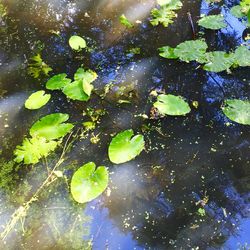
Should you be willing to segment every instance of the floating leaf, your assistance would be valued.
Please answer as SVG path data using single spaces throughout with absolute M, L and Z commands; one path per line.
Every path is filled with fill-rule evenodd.
M 235 50 L 234 57 L 235 62 L 234 63 L 242 67 L 250 66 L 250 50 L 245 46 L 241 46 L 239 47 Z
M 28 99 L 25 102 L 25 107 L 32 110 L 41 108 L 43 106 L 50 100 L 51 96 L 50 94 L 45 94 L 45 91 L 41 90 L 42 91 L 38 91 L 30 95 Z
M 14 152 L 15 157 L 16 155 L 15 161 L 19 163 L 23 161 L 24 161 L 24 164 L 33 164 L 38 163 L 41 158 L 43 157 L 47 157 L 50 152 L 54 151 L 58 144 L 57 142 L 53 141 L 46 141 L 46 139 L 41 137 L 34 137 L 30 139 L 25 138 L 22 144 L 22 145 L 17 146 Z
M 82 82 L 82 87 L 84 92 L 89 96 L 90 96 L 93 89 L 94 88 L 93 85 L 90 84 L 94 81 L 95 81 L 98 76 L 95 71 L 89 70 L 84 70 L 83 68 L 79 68 L 76 73 L 75 72 L 74 78 L 76 81 L 81 80 Z
M 83 82 L 82 80 L 78 80 L 69 84 L 63 89 L 63 93 L 69 98 L 73 100 L 86 101 L 90 100 L 89 99 L 89 96 L 84 92 L 83 87 Z
M 159 54 L 160 56 L 165 58 L 172 59 L 176 59 L 179 57 L 175 55 L 174 52 L 174 48 L 173 48 L 169 46 L 165 46 L 160 48 L 159 49 L 160 53 Z
M 119 17 L 120 23 L 127 27 L 128 28 L 133 28 L 134 26 L 127 18 L 124 14 Z
M 220 72 L 226 70 L 227 70 L 233 65 L 234 61 L 234 57 L 232 54 L 228 54 L 222 51 L 213 51 L 215 52 L 210 52 L 206 53 L 207 62 L 204 66 L 203 68 L 208 71 L 216 72 Z
M 202 17 L 198 22 L 199 25 L 207 29 L 217 30 L 223 28 L 225 28 L 227 26 L 224 20 L 224 18 L 223 16 L 219 14 L 220 15 L 211 15 Z
M 238 18 L 240 18 L 244 17 L 244 15 L 242 11 L 242 7 L 239 5 L 235 5 L 237 6 L 232 7 L 230 11 L 230 13 L 234 16 Z
M 73 36 L 71 36 L 69 40 L 69 44 L 72 49 L 78 51 L 79 51 L 86 47 L 87 45 L 86 46 L 86 42 L 82 37 L 75 35 Z
M 68 84 L 72 81 L 71 80 L 67 78 L 66 79 L 67 75 L 64 73 L 60 74 L 58 74 L 49 79 L 46 84 L 46 88 L 51 90 L 55 90 L 62 89 Z
M 80 203 L 85 203 L 91 201 L 96 198 L 104 192 L 107 187 L 109 178 L 108 174 L 108 170 L 103 166 L 101 166 L 96 169 L 96 167 L 95 163 L 91 162 L 89 162 L 83 166 L 78 169 L 74 174 L 71 181 L 71 193 L 75 201 L 79 202 Z
M 176 116 L 185 115 L 191 111 L 191 110 L 188 103 L 184 101 L 182 97 L 180 96 L 175 96 L 170 94 L 166 95 L 162 94 L 157 97 L 157 101 L 154 104 L 154 105 L 162 115 L 169 115 Z
M 108 153 L 111 162 L 118 164 L 123 163 L 129 161 L 133 159 L 138 155 L 139 155 L 144 148 L 144 144 L 145 144 L 143 135 L 137 135 L 132 138 L 130 137 L 132 137 L 134 133 L 132 129 L 130 129 L 119 133 L 113 138 L 109 146 Z
M 174 54 L 181 60 L 187 62 L 193 61 L 195 60 L 202 63 L 205 59 L 205 53 L 208 47 L 205 41 L 201 40 L 189 40 L 191 41 L 186 41 L 178 45 L 174 50 Z
M 43 117 L 33 124 L 33 125 L 30 130 L 30 135 L 34 137 L 36 137 L 34 136 L 43 137 L 49 140 L 57 139 L 64 136 L 72 130 L 73 126 L 73 124 L 69 123 L 63 123 L 69 119 L 69 115 L 67 114 L 59 113 L 55 113 Z
M 225 101 L 225 105 L 222 109 L 225 115 L 231 120 L 238 123 L 245 125 L 250 125 L 250 101 L 246 100 L 245 101 L 237 99 L 230 99 L 232 100 L 227 100 Z

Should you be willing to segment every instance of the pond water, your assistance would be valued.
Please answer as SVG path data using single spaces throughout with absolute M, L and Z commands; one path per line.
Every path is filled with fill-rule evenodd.
M 150 11 L 157 4 L 152 0 L 77 0 L 6 0 L 1 2 L 6 8 L 6 15 L 0 18 L 0 133 L 1 139 L 0 182 L 0 230 L 2 230 L 13 213 L 23 202 L 28 201 L 46 177 L 46 168 L 42 162 L 32 167 L 23 166 L 15 172 L 12 161 L 14 148 L 22 142 L 32 124 L 41 116 L 56 112 L 69 113 L 71 122 L 82 122 L 90 119 L 82 114 L 88 108 L 105 110 L 106 114 L 100 117 L 100 122 L 92 134 L 75 141 L 60 169 L 66 169 L 65 176 L 44 189 L 38 200 L 33 202 L 28 212 L 0 244 L 0 249 L 164 249 L 250 249 L 250 127 L 230 122 L 220 109 L 223 100 L 229 98 L 248 98 L 250 93 L 250 76 L 248 67 L 235 69 L 231 74 L 205 72 L 195 63 L 187 63 L 159 58 L 157 48 L 167 45 L 175 46 L 181 42 L 194 38 L 189 12 L 193 20 L 196 36 L 200 30 L 196 23 L 201 13 L 215 13 L 221 10 L 229 26 L 219 31 L 206 31 L 204 35 L 211 49 L 230 50 L 241 44 L 244 25 L 229 13 L 229 9 L 239 1 L 230 0 L 210 6 L 205 1 L 183 0 L 183 6 L 173 24 L 167 28 L 153 26 L 149 23 Z M 66 72 L 71 78 L 81 65 L 97 72 L 98 78 L 94 83 L 96 92 L 88 103 L 69 101 L 59 90 L 52 93 L 52 101 L 37 111 L 31 111 L 24 108 L 24 101 L 32 92 L 45 88 L 46 77 L 34 78 L 27 74 L 28 59 L 38 52 L 43 44 L 42 58 L 53 70 L 50 75 Z M 107 190 L 95 200 L 83 205 L 73 202 L 68 186 L 74 169 L 90 161 L 109 167 L 111 181 Z M 112 164 L 108 159 L 107 148 L 113 134 L 131 127 L 137 132 L 144 132 L 147 148 L 135 160 L 119 165 Z M 141 114 L 150 114 L 153 97 L 149 95 L 153 90 L 184 96 L 190 103 L 197 101 L 200 105 L 185 117 L 168 117 L 156 119 L 144 119 Z M 88 44 L 88 51 L 76 53 L 68 46 L 68 39 L 75 34 L 83 36 Z M 128 29 L 120 24 L 118 17 L 124 13 L 136 26 L 132 29 Z M 58 158 L 60 151 L 47 159 L 50 168 Z M 105 86 L 112 83 L 112 87 L 104 99 L 100 97 Z M 139 46 L 141 54 L 134 54 L 129 51 Z M 125 99 L 131 103 L 118 103 Z M 93 144 L 93 138 L 98 140 Z

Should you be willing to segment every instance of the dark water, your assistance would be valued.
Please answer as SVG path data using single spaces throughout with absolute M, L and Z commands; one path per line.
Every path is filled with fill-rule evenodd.
M 81 122 L 87 119 L 81 114 L 87 107 L 106 110 L 107 114 L 102 117 L 94 135 L 99 135 L 100 141 L 96 144 L 92 144 L 89 137 L 75 142 L 63 167 L 73 165 L 67 172 L 69 179 L 74 169 L 89 161 L 95 161 L 97 165 L 104 165 L 109 168 L 111 181 L 108 190 L 96 200 L 85 205 L 76 204 L 71 198 L 67 187 L 69 180 L 57 181 L 42 194 L 39 201 L 33 203 L 24 221 L 18 224 L 5 241 L 1 242 L 0 249 L 90 249 L 149 249 L 250 249 L 250 154 L 249 127 L 232 123 L 221 113 L 220 106 L 225 98 L 248 98 L 250 93 L 249 83 L 250 79 L 249 68 L 234 69 L 231 74 L 223 73 L 218 74 L 205 72 L 194 63 L 188 64 L 159 58 L 157 48 L 166 45 L 175 46 L 185 40 L 194 39 L 187 12 L 191 12 L 197 35 L 199 30 L 195 23 L 201 13 L 215 13 L 221 9 L 229 25 L 220 31 L 206 31 L 204 35 L 211 49 L 230 50 L 243 43 L 241 36 L 245 28 L 240 21 L 229 14 L 229 9 L 238 1 L 224 1 L 225 5 L 215 5 L 211 8 L 203 1 L 183 1 L 184 5 L 173 25 L 168 28 L 152 27 L 148 20 L 150 11 L 155 4 L 153 0 L 135 1 L 106 0 L 72 1 L 52 0 L 40 1 L 30 0 L 24 1 L 10 0 L 2 2 L 7 9 L 7 15 L 1 19 L 0 74 L 0 119 L 1 125 L 0 130 L 3 165 L 12 158 L 12 153 L 15 146 L 21 143 L 29 128 L 40 116 L 55 112 L 65 112 L 70 114 L 72 122 Z M 25 110 L 23 103 L 30 93 L 43 88 L 47 78 L 34 79 L 27 74 L 27 61 L 36 51 L 39 43 L 43 43 L 42 59 L 53 69 L 51 75 L 64 72 L 71 77 L 80 65 L 95 70 L 99 76 L 95 83 L 96 93 L 102 93 L 105 85 L 115 83 L 113 87 L 104 100 L 95 95 L 88 103 L 70 102 L 60 92 L 53 92 L 52 102 L 36 112 Z M 45 176 L 46 170 L 41 163 L 32 168 L 23 167 L 20 178 L 10 192 L 0 191 L 0 228 L 2 228 L 16 208 L 30 198 Z M 137 132 L 144 131 L 146 142 L 146 151 L 133 161 L 119 165 L 112 165 L 107 158 L 107 148 L 112 134 L 131 127 Z M 184 96 L 189 102 L 198 101 L 199 105 L 187 117 L 170 118 L 152 120 L 140 118 L 139 114 L 149 114 L 152 106 L 152 98 L 148 95 L 155 90 Z M 82 35 L 86 40 L 90 48 L 89 52 L 75 53 L 68 47 L 68 38 L 74 34 Z M 118 19 L 123 12 L 131 21 L 141 20 L 134 29 L 128 30 L 120 25 Z M 119 98 L 128 99 L 132 92 L 132 104 L 117 104 Z M 138 47 L 142 50 L 140 55 L 132 55 L 128 49 Z M 54 164 L 57 154 L 48 159 L 50 165 Z M 204 217 L 198 212 L 204 201 Z M 125 88 L 122 97 L 116 93 Z

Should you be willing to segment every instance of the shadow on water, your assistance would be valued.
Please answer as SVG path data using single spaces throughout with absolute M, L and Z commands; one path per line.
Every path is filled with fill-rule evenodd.
M 194 63 L 188 64 L 159 58 L 157 48 L 166 45 L 175 46 L 182 41 L 193 39 L 192 29 L 186 12 L 191 12 L 194 24 L 201 13 L 217 12 L 221 7 L 229 26 L 221 31 L 204 33 L 211 49 L 231 50 L 242 42 L 241 37 L 244 27 L 229 14 L 229 8 L 237 1 L 225 1 L 225 5 L 216 4 L 211 8 L 203 1 L 186 1 L 174 24 L 168 28 L 152 27 L 148 21 L 150 10 L 155 6 L 154 1 L 109 1 L 103 0 L 81 1 L 52 0 L 40 1 L 26 1 L 8 0 L 3 2 L 7 9 L 7 17 L 1 20 L 0 77 L 1 92 L 0 103 L 0 129 L 2 157 L 2 168 L 7 174 L 8 165 L 5 161 L 11 159 L 13 150 L 20 143 L 30 127 L 40 116 L 54 112 L 68 112 L 72 121 L 85 121 L 82 113 L 88 106 L 97 109 L 105 109 L 106 113 L 93 135 L 99 135 L 100 141 L 96 144 L 91 144 L 90 136 L 75 143 L 65 164 L 71 166 L 66 179 L 57 183 L 43 194 L 40 200 L 33 205 L 26 218 L 6 240 L 0 249 L 88 249 L 92 243 L 94 249 L 236 249 L 250 243 L 249 234 L 250 213 L 249 128 L 233 123 L 228 126 L 229 120 L 222 114 L 220 107 L 223 100 L 227 98 L 244 98 L 249 96 L 249 69 L 236 69 L 230 74 L 223 73 L 217 74 L 205 72 Z M 72 77 L 77 68 L 83 65 L 96 71 L 99 76 L 95 84 L 97 94 L 87 103 L 69 102 L 61 93 L 53 93 L 52 102 L 36 112 L 24 110 L 23 103 L 29 94 L 44 87 L 45 78 L 34 79 L 27 75 L 27 60 L 35 53 L 37 41 L 45 44 L 41 56 L 47 64 L 53 68 L 53 74 L 65 72 Z M 72 201 L 67 187 L 73 170 L 87 161 L 94 161 L 99 165 L 103 164 L 109 168 L 111 181 L 107 190 L 102 196 L 86 205 L 80 205 Z M 39 164 L 34 168 L 22 169 L 17 177 L 17 187 L 7 193 L 0 189 L 0 224 L 2 228 L 12 212 L 31 195 L 47 173 L 43 166 Z M 111 164 L 107 156 L 107 146 L 111 139 L 110 134 L 129 128 L 144 132 L 146 140 L 146 150 L 133 161 L 117 166 Z M 150 114 L 153 98 L 149 93 L 155 89 L 160 92 L 171 93 L 184 96 L 189 102 L 198 101 L 199 105 L 186 117 L 155 119 L 143 119 L 140 114 Z M 90 48 L 89 52 L 78 53 L 72 52 L 68 45 L 68 39 L 73 33 L 84 36 Z M 118 19 L 123 12 L 132 21 L 141 21 L 129 31 L 119 24 Z M 98 97 L 106 84 L 115 83 L 104 100 Z M 141 55 L 132 55 L 128 51 L 136 46 L 141 48 Z M 118 104 L 119 99 L 129 99 L 132 92 L 132 104 Z M 49 160 L 53 163 L 58 156 L 54 154 Z

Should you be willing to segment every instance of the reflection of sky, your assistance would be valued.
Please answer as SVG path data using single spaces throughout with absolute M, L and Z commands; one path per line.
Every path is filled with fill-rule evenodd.
M 127 232 L 125 233 L 120 231 L 120 229 L 116 226 L 114 224 L 110 219 L 108 216 L 109 212 L 110 211 L 106 208 L 100 209 L 96 209 L 94 210 L 92 206 L 88 206 L 86 210 L 86 214 L 92 216 L 93 218 L 93 222 L 91 226 L 91 236 L 93 240 L 94 246 L 93 250 L 94 249 L 126 249 L 129 245 L 129 249 L 134 249 L 136 246 L 136 249 L 141 249 L 143 248 L 138 248 L 137 243 L 133 238 L 131 232 Z
M 230 12 L 231 7 L 229 8 L 225 5 L 221 7 L 220 7 L 216 4 L 209 4 L 204 0 L 203 0 L 201 4 L 201 14 L 206 15 L 210 15 L 213 13 L 209 13 L 214 10 L 221 9 L 221 13 L 224 17 L 227 27 L 223 29 L 222 29 L 218 32 L 227 36 L 233 36 L 234 40 L 238 40 L 238 43 L 236 44 L 240 45 L 242 42 L 241 37 L 243 32 L 246 28 L 246 25 L 239 19 L 233 16 Z M 221 35 L 219 34 L 218 34 L 219 36 Z
M 249 219 L 245 219 L 241 220 L 241 224 L 240 224 L 236 233 L 236 234 L 230 236 L 228 240 L 226 242 L 224 246 L 226 248 L 232 249 L 236 249 L 241 247 L 245 245 L 247 242 L 247 248 L 245 249 L 250 249 L 250 219 L 248 218 Z

